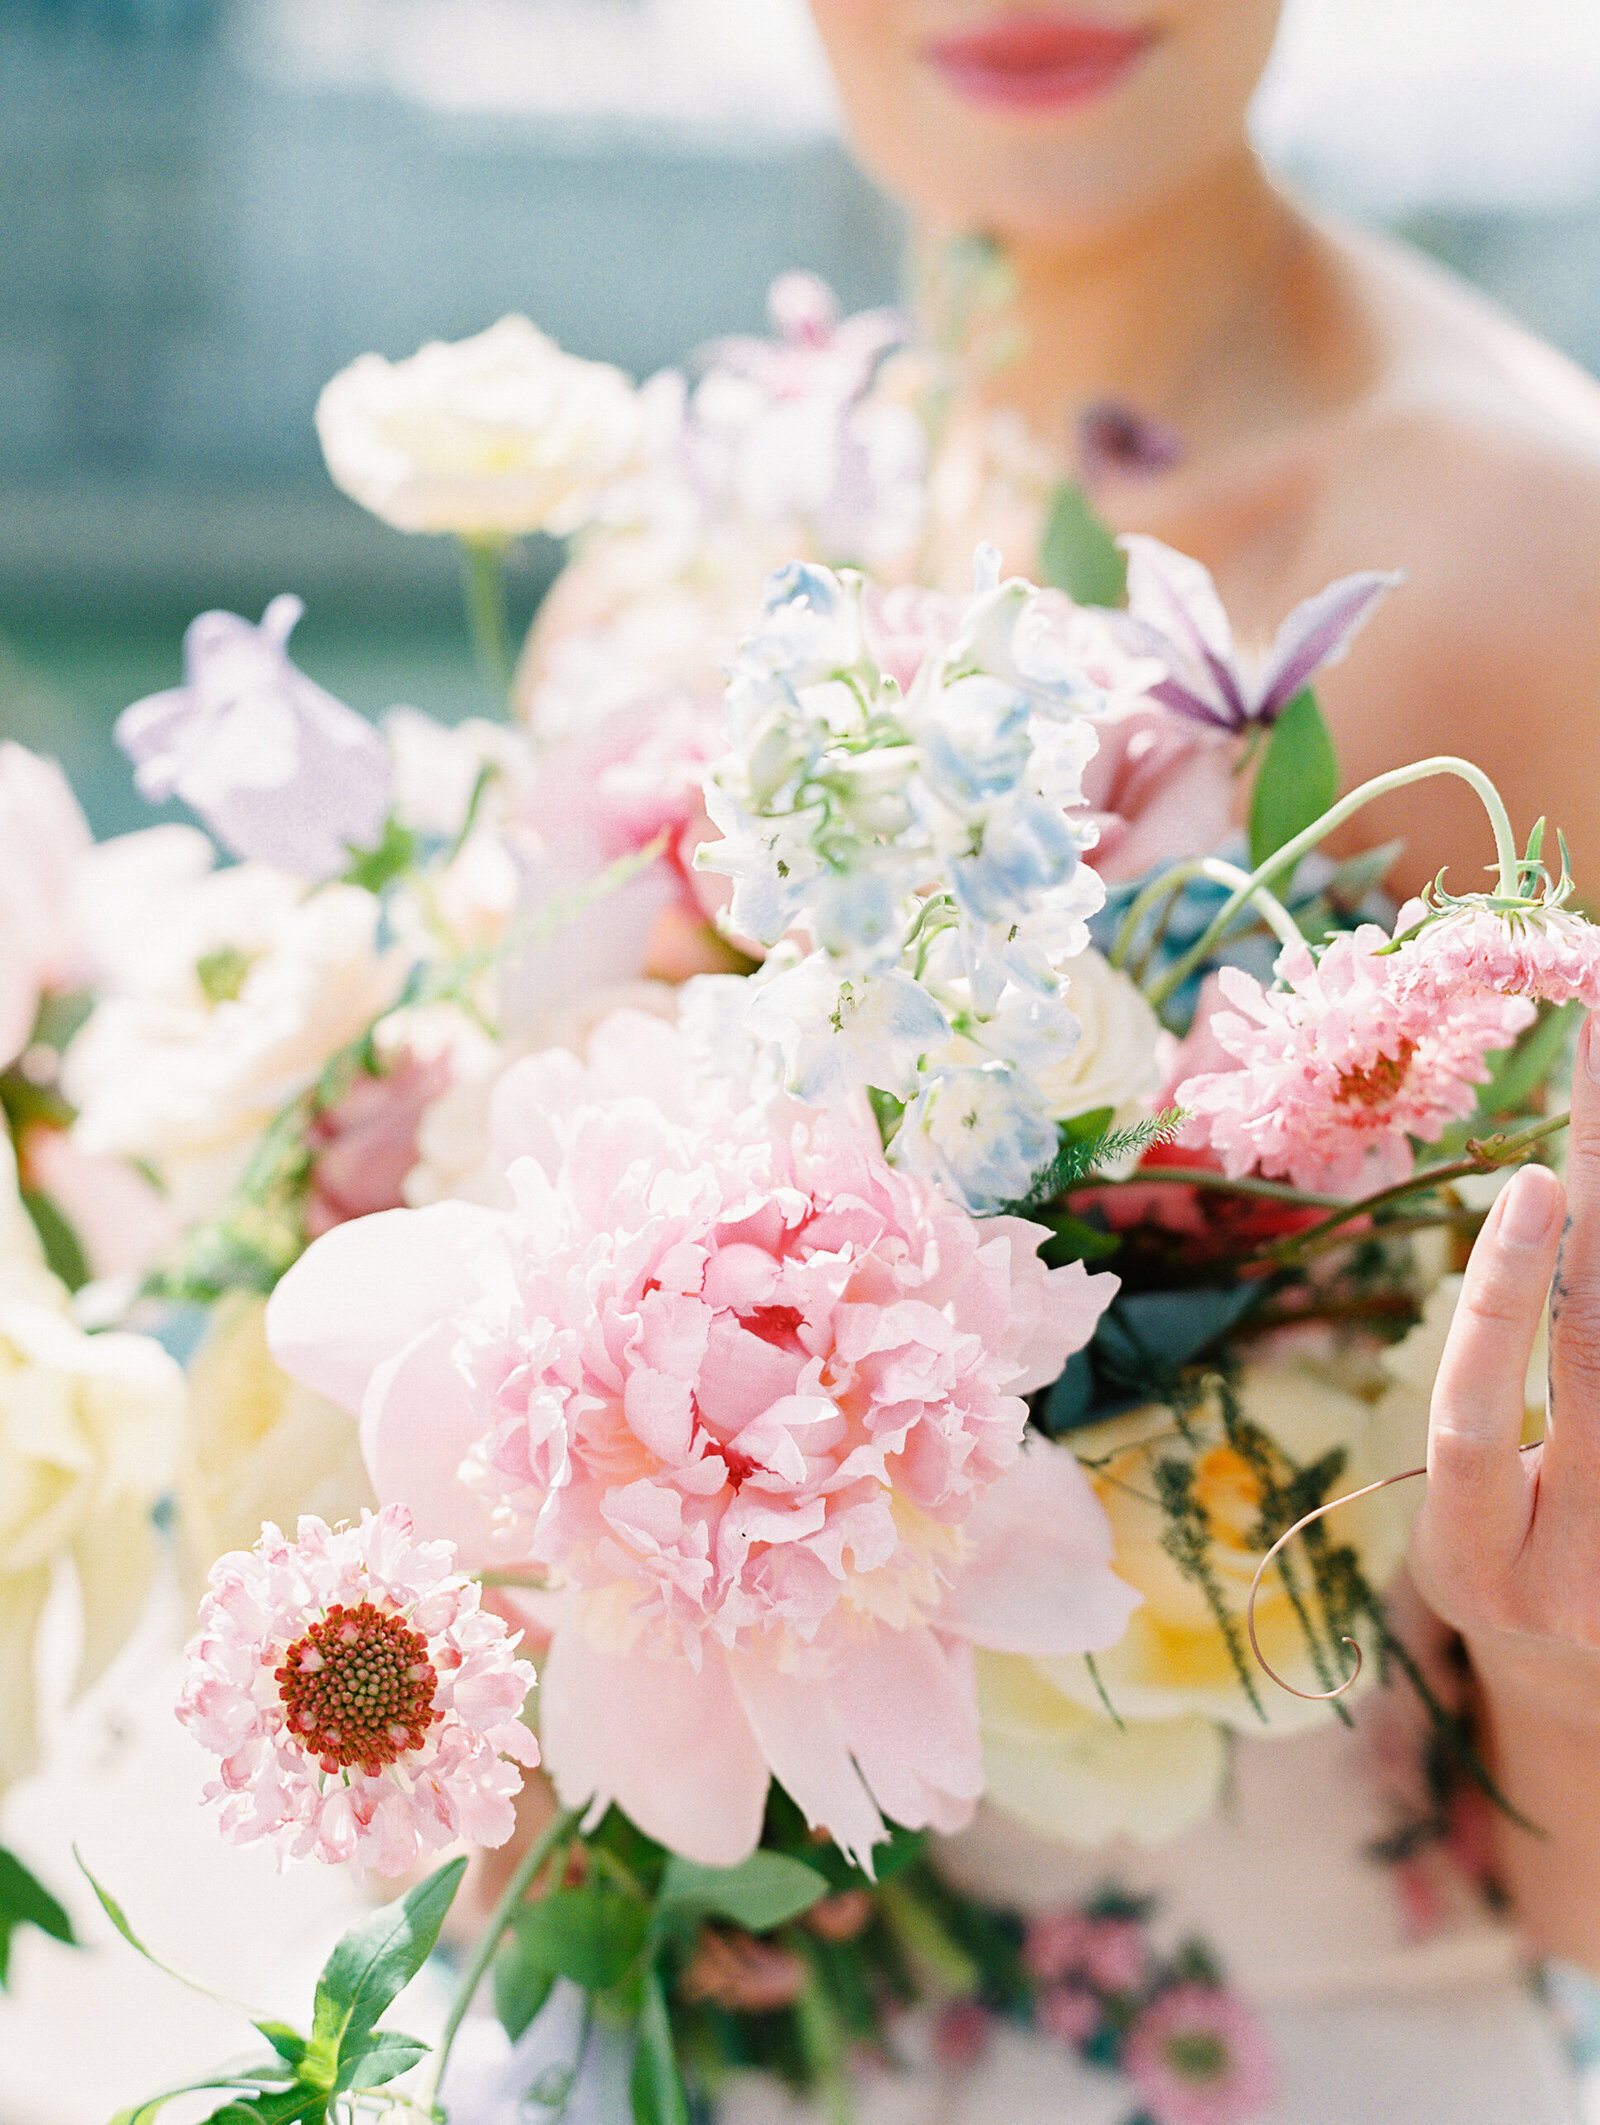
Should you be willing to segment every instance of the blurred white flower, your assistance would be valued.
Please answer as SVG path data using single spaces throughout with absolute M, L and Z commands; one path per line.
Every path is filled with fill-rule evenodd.
M 311 1084 L 332 1054 L 355 1038 L 394 1001 L 404 972 L 402 956 L 378 946 L 379 902 L 364 890 L 340 883 L 306 895 L 298 882 L 257 864 L 207 871 L 208 847 L 197 834 L 188 841 L 145 836 L 121 853 L 120 878 L 126 896 L 117 930 L 107 933 L 102 996 L 65 1053 L 62 1086 L 79 1111 L 73 1139 L 87 1153 L 143 1160 L 156 1167 L 183 1222 L 214 1215 L 224 1204 L 261 1132 L 279 1109 Z
M 21 1053 L 33 1030 L 41 997 L 48 990 L 76 987 L 86 976 L 87 957 L 74 905 L 76 874 L 91 848 L 91 832 L 58 764 L 10 741 L 0 743 L 0 1069 Z
M 321 881 L 346 871 L 353 855 L 380 842 L 389 805 L 391 770 L 387 748 L 371 724 L 301 673 L 287 657 L 286 640 L 304 610 L 299 598 L 284 594 L 271 601 L 258 627 L 224 610 L 203 613 L 191 623 L 184 637 L 185 685 L 141 699 L 123 712 L 114 728 L 117 742 L 135 763 L 135 782 L 153 804 L 177 795 L 195 811 L 234 855 L 275 865 L 302 879 Z
M 79 1585 L 83 1621 L 78 1683 L 81 1688 L 105 1668 L 137 1620 L 157 1554 L 151 1509 L 171 1479 L 183 1422 L 186 1389 L 180 1367 L 152 1339 L 120 1332 L 87 1336 L 71 1321 L 65 1289 L 45 1269 L 18 1194 L 10 1144 L 0 1135 L 0 1787 L 30 1769 L 35 1755 L 37 1712 L 34 1636 L 56 1569 L 70 1564 Z
M 327 383 L 317 404 L 316 425 L 330 474 L 337 485 L 380 519 L 403 531 L 454 533 L 466 539 L 498 539 L 541 530 L 561 535 L 579 528 L 594 512 L 601 490 L 627 469 L 639 445 L 643 421 L 637 393 L 622 371 L 566 354 L 523 317 L 511 316 L 460 343 L 430 342 L 409 359 L 394 364 L 374 352 L 362 356 Z

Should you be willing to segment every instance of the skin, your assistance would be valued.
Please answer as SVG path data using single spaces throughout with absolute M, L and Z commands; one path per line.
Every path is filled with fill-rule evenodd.
M 1409 580 L 1372 619 L 1349 658 L 1317 681 L 1349 784 L 1434 752 L 1465 753 L 1494 778 L 1520 837 L 1545 810 L 1566 830 L 1578 880 L 1600 899 L 1600 777 L 1572 771 L 1600 704 L 1600 385 L 1413 253 L 1306 212 L 1262 172 L 1245 141 L 1244 110 L 1276 27 L 1276 0 L 1080 0 L 1097 21 L 1152 28 L 1148 54 L 1101 100 L 1054 112 L 981 111 L 950 88 L 926 57 L 928 40 L 993 18 L 988 0 L 811 0 L 859 154 L 933 239 L 976 228 L 998 239 L 1013 275 L 1020 353 L 972 385 L 967 412 L 1009 404 L 1064 460 L 1082 408 L 1107 398 L 1161 418 L 1183 437 L 1183 461 L 1170 471 L 1102 477 L 1094 501 L 1116 531 L 1148 531 L 1207 563 L 1241 639 L 1266 638 L 1292 603 L 1360 567 L 1401 568 Z M 1411 1568 L 1425 1599 L 1464 1639 L 1479 1685 L 1496 1776 L 1544 1838 L 1500 1823 L 1501 1863 L 1532 1939 L 1545 1950 L 1600 1964 L 1600 1332 L 1600 1099 L 1587 1032 L 1573 1100 L 1569 1225 L 1554 1306 L 1551 1439 L 1541 1453 L 1519 1457 L 1524 1371 L 1561 1235 L 1561 1184 L 1530 1168 L 1503 1193 L 1478 1242 L 1434 1398 L 1427 1497 L 1417 1520 Z M 1390 884 L 1410 892 L 1448 863 L 1456 890 L 1473 890 L 1493 847 L 1474 797 L 1438 780 L 1374 805 L 1346 847 L 1406 837 Z
M 1094 19 L 1157 31 L 1151 51 L 1106 98 L 1065 112 L 993 113 L 961 100 L 925 57 L 928 39 L 993 17 L 986 0 L 811 0 L 857 149 L 870 169 L 906 201 L 928 239 L 979 228 L 999 239 L 1013 278 L 1020 353 L 970 394 L 1014 407 L 1068 465 L 1078 413 L 1108 398 L 1163 419 L 1183 437 L 1183 462 L 1166 473 L 1105 476 L 1093 496 L 1114 531 L 1145 530 L 1207 563 L 1241 640 L 1266 639 L 1291 604 L 1355 568 L 1400 568 L 1408 579 L 1371 621 L 1349 658 L 1317 681 L 1349 784 L 1432 752 L 1465 752 L 1497 781 L 1519 835 L 1554 806 L 1580 876 L 1600 898 L 1600 779 L 1571 775 L 1572 734 L 1593 726 L 1600 694 L 1600 624 L 1591 557 L 1600 546 L 1600 386 L 1453 279 L 1401 247 L 1306 212 L 1263 173 L 1244 139 L 1244 110 L 1275 28 L 1276 0 L 1093 0 Z M 1473 798 L 1439 781 L 1375 805 L 1344 846 L 1406 838 L 1391 883 L 1409 893 L 1450 862 L 1455 890 L 1473 890 L 1492 846 Z

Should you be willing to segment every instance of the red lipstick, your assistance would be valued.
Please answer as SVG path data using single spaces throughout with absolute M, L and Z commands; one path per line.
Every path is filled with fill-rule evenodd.
M 926 55 L 951 89 L 965 100 L 990 109 L 1013 112 L 1056 110 L 1097 98 L 1117 86 L 1155 40 L 1151 27 L 1117 27 L 1079 15 L 1054 12 L 1008 13 L 976 28 L 935 38 L 925 47 Z

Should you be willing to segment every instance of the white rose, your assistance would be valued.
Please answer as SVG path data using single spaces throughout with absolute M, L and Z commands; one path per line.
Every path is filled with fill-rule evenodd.
M 637 392 L 619 369 L 567 355 L 523 317 L 509 316 L 484 332 L 457 343 L 431 342 L 410 359 L 395 363 L 366 353 L 327 383 L 317 405 L 316 425 L 330 474 L 346 493 L 394 528 L 415 532 L 450 532 L 466 538 L 503 538 L 534 531 L 571 532 L 592 516 L 600 491 L 630 466 L 643 427 Z
M 1115 1124 L 1122 1127 L 1141 1116 L 1162 1082 L 1156 1059 L 1161 1026 L 1139 987 L 1091 947 L 1064 965 L 1066 1003 L 1083 1028 L 1077 1043 L 1057 1062 L 1036 1074 L 1036 1082 L 1055 1118 L 1061 1120 L 1110 1106 Z
M 331 1525 L 357 1518 L 363 1506 L 377 1505 L 361 1455 L 357 1425 L 348 1413 L 287 1377 L 270 1358 L 263 1327 L 264 1300 L 238 1291 L 223 1300 L 189 1369 L 190 1419 L 178 1480 L 179 1523 L 187 1557 L 197 1582 L 224 1552 L 253 1547 L 265 1520 L 291 1528 L 302 1513 L 315 1513 Z
M 378 949 L 379 902 L 361 888 L 335 884 L 306 896 L 298 883 L 259 865 L 243 864 L 216 873 L 174 868 L 157 878 L 136 908 L 124 909 L 123 954 L 106 969 L 106 992 L 66 1051 L 62 1085 L 79 1111 L 73 1138 L 85 1153 L 147 1160 L 159 1169 L 177 1214 L 184 1222 L 213 1215 L 226 1201 L 264 1127 L 282 1106 L 309 1086 L 332 1054 L 355 1038 L 394 1001 L 404 972 L 399 955 Z
M 1157 1720 L 1125 1720 L 1120 1728 L 1101 1712 L 1088 1712 L 1052 1685 L 1036 1660 L 978 1650 L 974 1658 L 988 1803 L 1049 1837 L 1089 1848 L 1123 1835 L 1147 1844 L 1165 1841 L 1205 1814 L 1214 1803 L 1227 1771 L 1227 1750 L 1221 1727 L 1198 1713 Z
M 137 1619 L 157 1553 L 150 1509 L 171 1480 L 187 1395 L 180 1367 L 152 1339 L 130 1334 L 85 1335 L 70 1319 L 65 1290 L 44 1270 L 18 1199 L 10 1146 L 0 1137 L 0 1623 L 0 1788 L 32 1767 L 36 1738 L 35 1631 L 57 1567 L 70 1563 L 80 1586 L 83 1623 L 79 1686 L 103 1670 Z

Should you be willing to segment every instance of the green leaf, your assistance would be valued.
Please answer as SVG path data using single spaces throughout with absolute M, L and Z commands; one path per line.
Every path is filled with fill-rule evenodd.
M 72 1292 L 78 1292 L 89 1280 L 90 1271 L 76 1231 L 51 1198 L 25 1186 L 20 1191 L 21 1200 L 38 1236 L 48 1269 Z
M 428 2054 L 431 2047 L 426 2042 L 394 2030 L 377 2030 L 364 2045 L 342 2053 L 335 2092 L 379 2087 L 409 2070 Z
M 328 2097 L 325 2091 L 301 2084 L 285 2090 L 263 2091 L 247 2098 L 232 2098 L 206 2119 L 203 2125 L 320 2125 L 328 2116 Z
M 371 893 L 380 894 L 388 884 L 401 875 L 415 862 L 417 853 L 416 836 L 391 813 L 385 824 L 383 836 L 376 846 L 368 849 L 350 848 L 351 863 L 343 875 L 343 881 L 363 888 Z M 478 786 L 474 791 L 473 804 L 477 803 L 483 780 L 481 773 Z
M 1039 1259 L 1049 1268 L 1063 1267 L 1074 1261 L 1092 1262 L 1105 1259 L 1119 1251 L 1122 1244 L 1120 1235 L 1098 1228 L 1066 1211 L 1044 1210 L 1035 1213 L 1038 1222 L 1048 1227 L 1051 1235 L 1039 1248 Z
M 254 2025 L 292 2072 L 298 2071 L 308 2049 L 307 2040 L 288 2025 L 269 2019 L 256 2019 Z
M 597 1877 L 573 1888 L 557 1888 L 537 1901 L 518 1908 L 511 1923 L 524 1974 L 523 1984 L 530 1989 L 536 1974 L 565 1977 L 589 1992 L 605 1991 L 622 1982 L 644 1947 L 650 1918 L 646 1904 L 610 1883 Z
M 759 1849 L 731 1869 L 705 1866 L 675 1855 L 668 1861 L 657 1900 L 661 1908 L 694 1909 L 727 1919 L 751 1932 L 761 1933 L 795 1918 L 828 1893 L 828 1881 L 816 1869 L 787 1854 Z
M 12 1934 L 19 1925 L 31 1924 L 64 1945 L 77 1945 L 68 1913 L 12 1852 L 0 1846 L 0 1987 L 6 1983 Z
M 467 1864 L 464 1856 L 445 1865 L 398 1900 L 373 1913 L 339 1940 L 317 1981 L 311 2046 L 301 2070 L 306 2081 L 330 2090 L 339 2084 L 346 2057 L 364 2047 L 380 2016 L 418 1972 L 432 1951 Z
M 667 2006 L 659 1975 L 652 1969 L 645 1979 L 630 2088 L 633 2125 L 691 2125 L 686 2091 L 675 2052 Z
M 1065 481 L 1056 490 L 1040 545 L 1039 562 L 1042 583 L 1064 591 L 1079 605 L 1111 607 L 1122 605 L 1126 590 L 1126 562 L 1107 527 L 1093 510 L 1080 486 Z
M 532 1962 L 523 1955 L 520 1937 L 512 1930 L 503 1944 L 494 1964 L 493 1986 L 496 2015 L 512 2043 L 518 2041 L 546 2003 L 554 1982 L 554 1973 Z
M 1331 735 L 1310 689 L 1304 689 L 1287 703 L 1274 725 L 1261 759 L 1252 796 L 1249 825 L 1249 848 L 1251 869 L 1257 868 L 1337 802 L 1340 789 L 1339 767 Z

